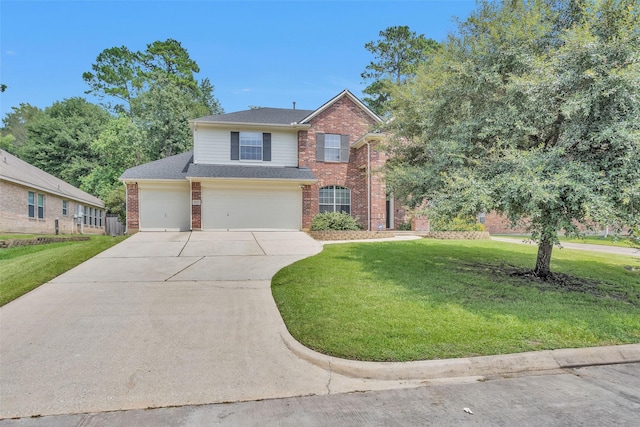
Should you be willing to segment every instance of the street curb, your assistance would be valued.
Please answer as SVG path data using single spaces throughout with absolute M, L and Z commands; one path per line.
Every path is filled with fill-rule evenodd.
M 426 380 L 444 378 L 479 376 L 483 377 L 589 366 L 640 362 L 640 344 L 570 349 L 549 350 L 500 355 L 422 361 L 400 362 L 373 362 L 349 360 L 326 355 L 310 349 L 300 343 L 285 329 L 281 334 L 284 344 L 299 358 L 329 371 L 354 378 L 384 380 Z

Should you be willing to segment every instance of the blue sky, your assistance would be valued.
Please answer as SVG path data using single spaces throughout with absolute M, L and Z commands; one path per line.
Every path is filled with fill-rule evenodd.
M 373 57 L 363 48 L 366 42 L 379 39 L 378 32 L 390 26 L 408 25 L 412 30 L 439 41 L 456 29 L 453 17 L 466 18 L 475 5 L 474 1 L 205 1 L 0 1 L 0 81 L 8 86 L 7 92 L 0 94 L 1 117 L 22 102 L 44 108 L 56 101 L 80 95 L 94 103 L 99 100 L 83 93 L 88 88 L 82 79 L 82 73 L 89 70 L 100 52 L 107 48 L 124 45 L 133 50 L 143 50 L 148 43 L 169 38 L 178 40 L 200 67 L 199 80 L 207 76 L 215 87 L 215 93 L 226 112 L 247 109 L 249 105 L 289 108 L 295 100 L 299 109 L 315 109 L 345 88 L 360 96 L 364 86 L 360 75 Z

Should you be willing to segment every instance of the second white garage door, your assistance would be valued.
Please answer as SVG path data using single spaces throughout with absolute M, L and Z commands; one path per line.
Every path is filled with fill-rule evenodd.
M 205 230 L 300 230 L 302 213 L 302 194 L 299 185 L 275 185 L 271 184 L 235 185 L 219 185 L 208 183 L 202 186 L 202 225 Z

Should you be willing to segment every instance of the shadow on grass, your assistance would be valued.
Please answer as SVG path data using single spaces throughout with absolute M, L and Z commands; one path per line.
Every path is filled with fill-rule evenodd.
M 494 242 L 490 243 L 419 241 L 415 242 L 395 242 L 376 245 L 353 245 L 345 249 L 347 254 L 337 257 L 346 261 L 362 263 L 362 269 L 381 280 L 392 282 L 415 294 L 417 298 L 427 297 L 432 300 L 435 296 L 443 303 L 463 304 L 465 308 L 484 311 L 483 307 L 492 302 L 524 300 L 534 298 L 536 293 L 542 293 L 557 299 L 572 302 L 579 300 L 597 302 L 607 305 L 618 302 L 640 308 L 640 258 L 620 257 L 624 262 L 612 263 L 611 256 L 556 249 L 551 265 L 556 277 L 553 281 L 541 280 L 532 274 L 537 248 L 533 246 L 518 246 Z

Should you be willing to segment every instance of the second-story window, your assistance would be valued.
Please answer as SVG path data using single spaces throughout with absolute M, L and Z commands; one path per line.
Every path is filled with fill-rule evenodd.
M 240 132 L 239 146 L 240 152 L 240 160 L 262 160 L 263 143 L 262 138 L 262 133 L 248 132 Z
M 328 134 L 318 132 L 316 135 L 316 161 L 320 162 L 347 163 L 349 162 L 350 141 L 349 135 L 332 134 Z
M 252 161 L 271 161 L 271 133 L 249 132 L 231 132 L 231 160 Z
M 324 134 L 324 162 L 340 162 L 341 136 L 337 134 Z

